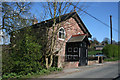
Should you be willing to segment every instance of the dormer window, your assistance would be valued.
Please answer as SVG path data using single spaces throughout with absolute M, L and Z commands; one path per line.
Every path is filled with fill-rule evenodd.
M 63 27 L 59 29 L 59 39 L 65 39 L 65 31 Z

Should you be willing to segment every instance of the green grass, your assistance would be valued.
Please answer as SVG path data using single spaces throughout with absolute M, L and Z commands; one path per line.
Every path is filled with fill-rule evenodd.
M 93 55 L 97 53 L 102 53 L 102 51 L 88 51 L 88 55 Z
M 116 61 L 120 59 L 117 57 L 113 58 L 107 58 L 103 60 L 105 61 Z
M 48 69 L 44 69 L 39 72 L 31 74 L 26 75 L 21 78 L 40 78 L 40 76 L 42 76 L 50 74 L 57 71 L 58 72 L 62 70 L 62 68 L 60 68 L 52 67 Z
M 15 78 L 19 79 L 17 78 L 40 78 L 40 76 L 47 75 L 53 72 L 57 71 L 58 72 L 62 70 L 62 68 L 52 67 L 48 69 L 43 69 L 35 73 L 32 72 L 27 74 L 28 75 L 17 75 L 16 73 L 12 73 L 5 75 L 1 76 L 3 77 L 3 79 Z

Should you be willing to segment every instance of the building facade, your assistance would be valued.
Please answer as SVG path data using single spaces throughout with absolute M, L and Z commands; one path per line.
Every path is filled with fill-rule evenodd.
M 67 68 L 76 67 L 83 65 L 87 65 L 87 58 L 88 52 L 87 54 L 87 49 L 90 44 L 88 38 L 91 38 L 92 35 L 90 33 L 87 29 L 86 27 L 80 18 L 76 11 L 72 12 L 67 14 L 65 14 L 61 16 L 61 20 L 60 22 L 58 17 L 57 16 L 56 21 L 55 30 L 57 30 L 57 27 L 60 23 L 60 26 L 57 33 L 57 39 L 55 45 L 54 52 L 57 52 L 59 49 L 59 52 L 54 56 L 57 56 L 57 67 Z M 47 29 L 50 29 L 48 33 L 49 33 L 49 36 L 51 36 L 53 21 L 53 19 L 49 19 L 51 20 L 47 20 L 39 23 L 34 23 L 36 24 L 32 25 L 33 30 L 31 31 L 34 31 L 34 35 L 41 35 L 41 33 L 44 37 L 43 33 L 47 33 Z M 43 37 L 41 36 L 37 37 L 40 38 Z

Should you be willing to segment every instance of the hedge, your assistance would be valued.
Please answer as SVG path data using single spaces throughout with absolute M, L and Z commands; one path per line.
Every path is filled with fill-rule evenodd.
M 109 44 L 105 46 L 102 51 L 104 55 L 105 54 L 108 58 L 117 57 L 118 57 L 118 45 Z

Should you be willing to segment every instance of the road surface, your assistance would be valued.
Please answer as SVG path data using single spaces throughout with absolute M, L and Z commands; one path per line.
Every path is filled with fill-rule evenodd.
M 55 77 L 58 78 L 114 78 L 118 76 L 118 63 L 109 63 L 109 64 L 102 66 L 91 69 L 87 69 L 79 72 L 80 71 L 72 73 L 71 74 L 67 74 Z

